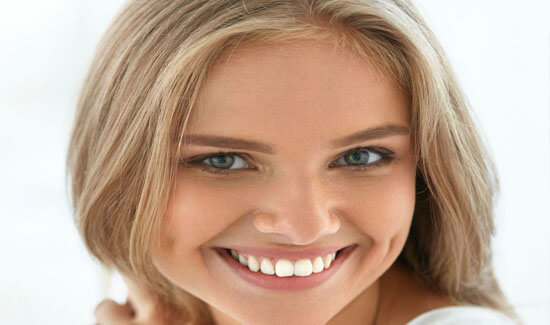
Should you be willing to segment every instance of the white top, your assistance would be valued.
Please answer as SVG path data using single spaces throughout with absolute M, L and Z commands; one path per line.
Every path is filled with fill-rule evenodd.
M 486 325 L 517 325 L 514 321 L 500 312 L 487 308 L 475 306 L 452 306 L 450 307 L 446 307 L 434 309 L 424 313 L 414 318 L 414 319 L 407 323 L 407 325 L 430 325 L 434 324 L 441 325 L 463 325 L 467 324 Z

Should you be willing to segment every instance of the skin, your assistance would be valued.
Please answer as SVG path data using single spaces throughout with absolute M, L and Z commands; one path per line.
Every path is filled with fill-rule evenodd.
M 187 133 L 227 136 L 258 141 L 275 147 L 276 154 L 226 148 L 222 150 L 237 152 L 242 158 L 235 156 L 236 174 L 211 174 L 198 165 L 183 167 L 179 170 L 175 190 L 166 213 L 160 247 L 153 254 L 154 264 L 166 277 L 185 290 L 206 302 L 218 324 L 401 324 L 430 309 L 450 305 L 450 301 L 431 292 L 406 269 L 395 262 L 404 245 L 409 232 L 415 204 L 415 166 L 410 135 L 406 134 L 394 135 L 334 148 L 328 145 L 332 140 L 366 129 L 390 124 L 409 127 L 409 99 L 396 83 L 347 48 L 335 48 L 331 42 L 301 40 L 277 45 L 242 44 L 218 62 L 211 72 L 200 101 Z M 354 253 L 329 280 L 312 289 L 293 291 L 272 291 L 255 286 L 236 276 L 211 248 L 234 245 L 297 249 L 318 246 L 354 244 L 359 244 Z M 342 160 L 332 166 L 352 148 L 371 146 L 386 148 L 394 152 L 394 161 L 361 172 Z M 193 145 L 187 147 L 180 158 L 185 159 L 204 154 L 216 154 L 221 148 Z

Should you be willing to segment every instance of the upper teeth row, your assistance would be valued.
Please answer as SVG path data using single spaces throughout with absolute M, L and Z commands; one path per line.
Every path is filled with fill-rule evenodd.
M 257 258 L 251 255 L 245 257 L 234 250 L 231 250 L 231 255 L 242 264 L 248 267 L 250 271 L 256 272 L 259 270 L 265 274 L 276 275 L 279 277 L 286 277 L 294 275 L 299 276 L 307 276 L 313 273 L 318 273 L 329 267 L 334 260 L 337 252 L 330 253 L 324 256 L 319 256 L 314 258 L 313 262 L 309 259 L 304 259 L 296 260 L 293 264 L 290 260 L 282 259 L 277 260 L 274 268 L 270 259 L 263 257 L 260 258 L 261 262 L 259 263 Z

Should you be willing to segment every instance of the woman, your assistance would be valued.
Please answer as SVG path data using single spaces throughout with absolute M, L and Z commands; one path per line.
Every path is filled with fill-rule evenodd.
M 267 0 L 183 1 L 129 1 L 102 40 L 81 93 L 68 156 L 76 223 L 89 251 L 103 263 L 123 273 L 129 286 L 129 303 L 121 307 L 110 300 L 100 304 L 95 312 L 100 324 L 146 323 L 151 324 L 423 324 L 451 320 L 462 323 L 510 324 L 518 320 L 494 278 L 491 261 L 492 204 L 497 182 L 493 167 L 469 115 L 467 103 L 440 46 L 412 4 L 407 1 L 332 0 L 271 1 Z

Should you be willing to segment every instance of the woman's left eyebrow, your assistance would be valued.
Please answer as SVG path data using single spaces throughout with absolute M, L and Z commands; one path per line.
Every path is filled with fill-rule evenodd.
M 251 140 L 224 136 L 208 135 L 193 134 L 184 136 L 184 145 L 199 145 L 224 148 L 230 148 L 234 149 L 255 151 L 268 154 L 275 154 L 278 152 L 271 145 Z M 335 140 L 331 141 L 330 144 L 333 148 L 341 147 L 364 141 L 396 135 L 408 135 L 410 130 L 409 127 L 391 124 L 372 128 L 369 128 Z
M 375 139 L 382 138 L 395 135 L 409 135 L 410 130 L 408 126 L 404 126 L 392 124 L 389 124 L 363 130 L 341 138 L 331 141 L 331 147 L 336 148 L 346 146 L 364 141 Z

